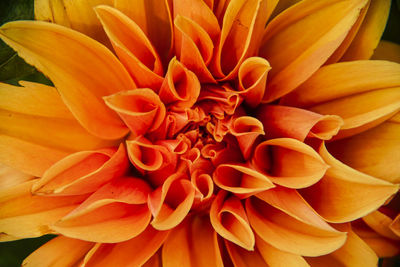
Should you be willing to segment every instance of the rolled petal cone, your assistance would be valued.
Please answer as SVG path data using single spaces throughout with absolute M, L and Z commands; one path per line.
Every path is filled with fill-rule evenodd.
M 0 242 L 52 234 L 57 236 L 30 254 L 23 262 L 23 266 L 46 266 L 213 267 L 233 266 L 240 267 L 322 266 L 375 267 L 380 257 L 393 257 L 400 254 L 400 167 L 400 51 L 398 45 L 380 40 L 389 12 L 389 0 L 131 0 L 94 0 L 86 1 L 34 0 L 36 21 L 8 22 L 0 27 L 0 38 L 23 58 L 49 78 L 54 86 L 22 81 L 19 86 L 0 83 Z

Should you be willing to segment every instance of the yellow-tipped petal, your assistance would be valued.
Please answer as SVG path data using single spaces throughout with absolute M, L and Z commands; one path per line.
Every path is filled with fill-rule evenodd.
M 32 22 L 22 21 L 6 23 L 0 29 L 0 37 L 15 50 L 29 63 L 36 67 L 51 79 L 67 106 L 82 125 L 92 134 L 105 139 L 119 139 L 127 133 L 127 129 L 115 113 L 107 108 L 101 97 L 123 90 L 133 89 L 135 85 L 122 65 L 108 49 L 91 39 L 79 33 L 67 28 L 54 24 L 36 21 Z
M 395 62 L 400 63 L 400 45 L 389 41 L 382 40 L 378 45 L 374 52 L 374 53 L 371 58 L 371 59 L 378 60 L 386 60 Z
M 23 261 L 22 266 L 27 267 L 35 267 L 39 266 L 44 267 L 50 267 L 54 266 L 63 267 L 73 266 L 80 263 L 81 260 L 84 256 L 94 245 L 94 243 L 84 241 L 77 239 L 73 239 L 62 236 L 59 236 L 46 243 L 31 254 Z
M 342 163 L 329 154 L 324 145 L 320 145 L 320 153 L 325 162 L 331 166 L 327 171 L 324 177 L 317 183 L 310 187 L 303 189 L 301 193 L 308 203 L 327 221 L 338 223 L 351 221 L 359 218 L 373 211 L 385 203 L 385 201 L 398 191 L 399 186 L 373 177 L 355 170 Z
M 333 0 L 323 1 L 305 0 L 293 6 L 282 13 L 271 21 L 266 28 L 259 54 L 270 62 L 272 69 L 269 75 L 269 80 L 264 98 L 264 102 L 270 102 L 290 92 L 312 75 L 329 57 L 339 46 L 358 17 L 361 9 L 367 2 L 367 0 L 343 1 Z M 289 44 L 283 49 L 281 44 Z M 305 27 L 309 30 L 304 31 Z M 321 24 L 319 21 L 325 21 Z
M 349 61 L 356 60 L 369 59 L 373 54 L 375 49 L 378 45 L 385 28 L 386 24 L 389 14 L 391 4 L 391 0 L 371 0 L 371 2 L 366 15 L 360 28 L 351 44 L 342 58 L 341 61 Z

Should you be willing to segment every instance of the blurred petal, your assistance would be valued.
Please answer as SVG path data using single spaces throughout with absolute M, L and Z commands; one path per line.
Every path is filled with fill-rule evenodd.
M 291 188 L 302 188 L 307 187 L 317 182 L 322 178 L 329 166 L 321 158 L 311 147 L 295 139 L 287 138 L 277 138 L 262 142 L 256 148 L 252 160 L 257 170 L 259 170 L 266 174 L 271 181 L 276 184 Z
M 112 179 L 123 175 L 128 170 L 128 160 L 124 146 L 121 144 L 118 150 L 115 148 L 105 149 L 94 151 L 82 151 L 68 156 L 51 166 L 37 182 L 32 186 L 32 190 L 35 194 L 68 195 L 76 195 L 89 193 L 93 192 Z
M 36 67 L 51 79 L 66 104 L 81 124 L 92 134 L 105 139 L 118 139 L 126 134 L 127 130 L 116 114 L 108 109 L 101 98 L 106 95 L 112 94 L 122 90 L 134 89 L 135 85 L 122 65 L 108 49 L 91 39 L 75 31 L 53 24 L 35 21 L 18 21 L 5 24 L 0 29 L 0 37 L 14 49 L 29 63 Z
M 371 2 L 366 15 L 362 23 L 362 24 L 350 46 L 342 57 L 341 61 L 349 61 L 356 60 L 369 59 L 373 54 L 376 47 L 377 47 L 385 28 L 389 14 L 391 4 L 391 0 L 371 0 Z
M 119 58 L 131 75 L 138 87 L 148 87 L 157 91 L 161 85 L 162 81 L 163 70 L 162 63 L 157 53 L 145 34 L 135 22 L 118 10 L 108 6 L 97 6 L 95 9 L 98 16 Z
M 371 58 L 371 59 L 378 60 L 386 60 L 395 62 L 400 63 L 400 45 L 395 43 L 383 40 L 378 44 L 378 45 L 374 52 L 374 53 Z
M 305 0 L 291 7 L 272 20 L 266 28 L 259 54 L 262 57 L 266 58 L 270 63 L 272 67 L 264 99 L 265 102 L 270 102 L 290 92 L 312 75 L 329 57 L 339 46 L 359 16 L 361 8 L 366 5 L 367 0 L 344 1 L 331 0 L 323 1 Z M 283 49 L 281 44 L 292 44 Z M 324 23 L 319 23 L 319 21 L 324 21 Z M 304 31 L 305 27 L 309 30 Z
M 0 233 L 13 236 L 17 239 L 24 238 L 28 238 L 41 236 L 45 234 L 55 233 L 48 227 L 72 210 L 88 196 L 78 196 L 48 197 L 36 196 L 31 194 L 31 187 L 35 180 L 31 180 L 26 182 L 4 190 L 0 194 Z M 0 240 L 4 237 L 0 234 Z
M 92 267 L 90 266 L 101 267 L 120 266 L 131 267 L 142 266 L 160 247 L 168 236 L 168 231 L 158 231 L 148 225 L 147 229 L 137 236 L 129 240 L 115 244 L 100 244 L 92 254 L 85 259 L 85 264 L 81 267 Z
M 127 177 L 121 177 L 103 186 L 93 194 L 78 207 L 53 225 L 52 228 L 66 236 L 94 242 L 116 243 L 128 240 L 138 235 L 145 230 L 150 220 L 151 215 L 146 204 L 147 196 L 150 191 L 150 187 L 143 181 L 137 178 Z
M 46 243 L 36 250 L 31 254 L 23 261 L 22 266 L 31 267 L 38 267 L 36 266 L 49 267 L 53 266 L 66 267 L 73 266 L 79 264 L 84 257 L 86 253 L 90 250 L 94 243 L 83 241 L 76 239 L 72 239 L 62 236 L 58 236 L 51 240 Z
M 390 218 L 390 217 L 383 213 L 378 210 L 371 213 L 366 216 L 365 216 L 361 219 L 372 229 L 381 235 L 388 238 L 395 240 L 400 240 L 400 237 L 395 234 L 390 228 L 394 220 Z
M 346 239 L 346 234 L 338 231 L 334 229 L 317 216 L 318 215 L 309 208 L 304 210 L 313 217 L 309 218 L 304 214 L 300 214 L 301 217 L 291 215 L 289 212 L 279 210 L 256 198 L 250 198 L 246 200 L 246 210 L 251 226 L 259 237 L 271 245 L 280 250 L 295 254 L 306 256 L 317 256 L 326 254 L 335 250 L 342 246 Z M 305 204 L 301 203 L 294 203 L 291 205 L 297 205 L 301 208 Z M 287 198 L 283 200 L 290 202 Z
M 312 186 L 304 189 L 300 192 L 306 200 L 326 221 L 338 223 L 351 221 L 361 217 L 375 210 L 380 206 L 384 204 L 386 200 L 398 191 L 398 186 L 357 171 L 345 165 L 331 156 L 326 149 L 324 145 L 322 145 L 319 152 L 325 162 L 331 166 L 327 171 L 325 175 L 319 182 Z
M 63 0 L 34 0 L 34 7 L 35 19 L 38 20 L 51 22 L 68 27 L 71 27 L 71 23 L 66 12 Z
M 302 109 L 277 105 L 262 105 L 257 112 L 257 117 L 263 124 L 265 129 L 268 129 L 266 134 L 268 138 L 288 137 L 303 141 L 308 137 L 312 137 L 324 140 L 328 140 L 338 133 L 339 130 L 343 123 L 343 121 L 339 116 L 331 115 L 322 115 Z
M 249 223 L 246 213 L 239 199 L 234 196 L 226 196 L 228 195 L 226 191 L 221 190 L 218 193 L 211 206 L 210 213 L 210 220 L 212 225 L 216 232 L 222 236 L 223 238 L 240 246 L 248 250 L 253 250 L 255 242 L 254 235 Z

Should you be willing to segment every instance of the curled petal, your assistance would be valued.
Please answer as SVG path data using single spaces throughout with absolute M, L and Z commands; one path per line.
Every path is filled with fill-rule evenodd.
M 68 156 L 50 167 L 44 174 L 32 187 L 32 192 L 39 195 L 76 195 L 89 193 L 93 192 L 112 179 L 122 175 L 128 170 L 128 159 L 126 156 L 125 146 L 121 144 L 118 150 L 114 148 L 91 151 L 82 151 Z
M 148 205 L 154 218 L 151 223 L 153 227 L 159 230 L 166 230 L 174 227 L 184 220 L 191 208 L 194 200 L 195 190 L 190 181 L 186 179 L 184 174 L 175 174 L 166 179 L 163 185 L 159 187 L 149 195 Z
M 175 47 L 177 56 L 182 64 L 195 73 L 201 82 L 217 83 L 207 67 L 212 57 L 213 49 L 214 48 L 213 43 L 206 31 L 193 21 L 185 17 L 178 15 L 175 19 L 174 23 L 176 28 L 175 35 L 179 34 L 179 38 L 176 38 L 176 43 Z
M 110 108 L 118 113 L 118 114 L 129 128 L 135 137 L 136 136 L 143 135 L 156 129 L 162 124 L 166 114 L 166 110 L 158 95 L 151 90 L 146 88 L 147 89 L 136 89 L 134 90 L 121 92 L 113 95 L 104 97 L 105 102 Z
M 261 256 L 258 250 L 253 251 L 249 251 L 230 242 L 226 240 L 225 239 L 225 244 L 230 257 L 235 267 L 249 267 L 256 266 L 265 267 L 269 266 L 267 264 Z
M 225 118 L 224 113 L 229 115 L 233 115 L 238 107 L 242 102 L 242 98 L 238 92 L 234 91 L 226 86 L 216 86 L 211 85 L 202 87 L 198 101 L 201 101 L 200 105 L 207 113 L 211 113 L 219 119 Z
M 336 223 L 352 221 L 369 213 L 381 206 L 392 195 L 398 191 L 398 186 L 362 173 L 355 170 L 342 163 L 331 156 L 326 149 L 324 145 L 322 145 L 319 152 L 322 157 L 331 167 L 327 171 L 324 177 L 316 184 L 308 188 L 303 189 L 301 193 L 306 200 L 325 220 Z
M 249 224 L 246 213 L 239 199 L 234 196 L 227 197 L 227 192 L 222 190 L 221 189 L 211 205 L 210 214 L 210 220 L 212 225 L 216 232 L 229 241 L 234 243 L 248 250 L 253 250 L 254 248 L 255 241 L 253 232 Z
M 141 266 L 154 255 L 164 242 L 168 235 L 169 231 L 158 231 L 149 225 L 141 234 L 129 240 L 115 244 L 100 244 L 93 252 L 88 254 L 82 267 L 89 267 L 94 266 L 98 267 L 117 266 Z
M 200 85 L 199 81 L 194 73 L 189 70 L 178 61 L 174 57 L 169 64 L 167 73 L 159 92 L 159 96 L 163 103 L 171 105 L 174 110 L 180 110 L 192 107 L 197 100 L 200 93 Z
M 241 197 L 247 197 L 262 191 L 270 189 L 274 187 L 273 183 L 269 180 L 267 176 L 250 168 L 236 164 L 220 164 L 216 169 L 213 175 L 213 179 L 216 185 L 223 189 L 231 192 Z
M 272 207 L 268 205 L 264 202 L 255 198 L 250 198 L 246 200 L 246 211 L 248 215 L 251 226 L 260 238 L 271 245 L 281 250 L 295 254 L 301 255 L 314 256 L 324 255 L 337 249 L 343 245 L 346 239 L 346 233 L 339 232 L 328 225 L 321 219 L 311 222 L 312 219 L 305 220 L 304 215 L 300 218 L 293 217 L 286 213 Z M 316 218 L 317 216 L 314 212 L 313 217 Z M 322 242 L 325 246 L 320 246 Z
M 244 99 L 244 102 L 248 104 L 249 106 L 254 108 L 260 103 L 264 96 L 267 78 L 268 72 L 272 69 L 268 61 L 260 57 L 250 57 L 243 61 L 239 68 L 238 75 L 239 88 Z
M 0 233 L 1 231 L 0 240 L 9 236 L 13 237 L 12 239 L 28 238 L 41 236 L 45 234 L 54 233 L 49 226 L 51 225 L 76 207 L 87 198 L 87 195 L 79 196 L 70 196 L 50 197 L 36 196 L 31 194 L 31 187 L 35 180 L 31 180 L 1 191 L 0 198 Z
M 51 79 L 61 96 L 63 100 L 82 126 L 95 136 L 106 139 L 118 139 L 125 135 L 128 131 L 118 116 L 105 105 L 101 98 L 119 91 L 134 89 L 135 85 L 126 70 L 113 54 L 106 48 L 92 39 L 70 29 L 54 24 L 36 21 L 17 21 L 4 24 L 0 30 L 0 37 L 14 49 L 29 63 L 36 67 Z
M 131 75 L 138 87 L 143 88 L 151 88 L 157 92 L 162 83 L 163 70 L 162 63 L 157 53 L 149 40 L 139 26 L 128 17 L 116 9 L 108 6 L 97 6 L 95 9 L 114 48 L 119 58 Z
M 222 23 L 222 28 L 219 42 L 217 43 L 215 55 L 210 67 L 214 75 L 225 80 L 235 77 L 241 64 L 246 58 L 255 54 L 260 41 L 262 32 L 268 19 L 265 15 L 268 9 L 268 1 L 262 0 L 253 0 L 249 1 L 239 0 L 234 0 L 228 2 Z
M 230 131 L 232 135 L 236 137 L 244 158 L 247 160 L 250 156 L 253 150 L 253 145 L 257 137 L 265 134 L 263 125 L 258 119 L 248 116 L 242 116 L 233 120 Z
M 266 58 L 272 66 L 272 70 L 269 74 L 269 80 L 263 102 L 270 102 L 290 92 L 312 75 L 331 55 L 340 45 L 357 19 L 360 13 L 360 9 L 367 4 L 367 0 L 347 1 L 339 1 L 335 0 L 323 1 L 306 0 L 291 7 L 272 20 L 267 27 L 262 42 L 259 53 L 260 56 Z M 282 43 L 289 43 L 293 44 L 282 50 Z M 310 27 L 307 25 L 315 25 L 307 31 L 303 30 Z M 324 23 L 317 23 L 320 21 L 324 21 Z
M 168 267 L 182 266 L 193 267 L 207 266 L 214 267 L 222 267 L 223 263 L 221 258 L 221 254 L 217 238 L 217 235 L 210 223 L 208 218 L 204 216 L 195 216 L 187 219 L 174 229 L 171 232 L 162 249 L 162 260 L 163 266 Z
M 112 182 L 106 184 L 94 193 L 78 207 L 53 225 L 51 228 L 66 236 L 94 242 L 115 243 L 125 241 L 138 235 L 145 230 L 151 218 L 151 214 L 146 204 L 147 198 L 151 188 L 143 181 L 137 178 L 127 177 L 122 177 L 113 180 Z
M 31 254 L 23 261 L 22 266 L 30 267 L 41 266 L 45 267 L 56 266 L 73 266 L 79 264 L 81 260 L 84 256 L 94 245 L 94 243 L 84 241 L 77 239 L 73 239 L 66 237 L 62 236 L 58 236 L 51 240 L 46 243 L 36 250 Z M 66 251 L 68 251 L 68 255 L 64 255 Z
M 252 160 L 256 168 L 265 173 L 272 182 L 290 188 L 304 188 L 316 183 L 322 178 L 329 167 L 319 155 L 309 146 L 295 139 L 287 138 L 278 138 L 262 142 L 256 148 Z
M 201 171 L 195 170 L 191 175 L 191 181 L 193 185 L 196 190 L 196 197 L 200 199 L 200 201 L 204 201 L 209 199 L 212 197 L 214 190 L 214 183 L 210 175 L 206 173 L 201 173 Z
M 268 129 L 266 134 L 268 138 L 288 137 L 303 141 L 308 137 L 312 137 L 324 140 L 328 140 L 338 133 L 340 128 L 343 124 L 343 120 L 339 116 L 331 115 L 322 115 L 302 109 L 278 105 L 262 105 L 257 112 L 257 117 L 262 123 L 265 129 Z
M 233 142 L 228 140 L 228 142 L 221 142 L 214 144 L 208 144 L 204 146 L 201 150 L 201 153 L 204 158 L 209 159 L 210 159 L 214 166 L 217 166 L 224 163 L 229 162 L 239 162 L 243 161 L 243 158 L 239 148 Z

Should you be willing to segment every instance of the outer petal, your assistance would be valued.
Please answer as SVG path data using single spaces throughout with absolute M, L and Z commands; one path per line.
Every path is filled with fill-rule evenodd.
M 66 104 L 78 120 L 88 131 L 97 136 L 106 139 L 117 139 L 128 133 L 126 128 L 113 111 L 109 110 L 100 97 L 124 90 L 134 89 L 135 85 L 122 65 L 108 49 L 93 40 L 75 31 L 53 24 L 35 21 L 35 22 L 18 21 L 7 23 L 0 28 L 0 35 L 3 40 L 12 47 L 29 63 L 36 67 L 51 79 Z
M 319 181 L 323 176 L 329 167 L 315 151 L 309 146 L 295 139 L 287 138 L 277 138 L 262 142 L 257 146 L 253 155 L 252 161 L 257 170 L 259 170 L 266 174 L 269 179 L 276 184 L 291 188 L 303 188 L 311 185 Z
M 146 230 L 139 235 L 129 240 L 115 244 L 100 244 L 85 258 L 85 262 L 81 267 L 89 267 L 93 266 L 98 267 L 123 266 L 130 267 L 142 266 L 160 247 L 168 236 L 169 231 L 157 231 L 149 225 Z
M 72 239 L 62 236 L 58 236 L 45 244 L 31 254 L 26 258 L 22 264 L 22 266 L 27 267 L 35 267 L 39 266 L 48 267 L 54 266 L 65 267 L 73 266 L 79 264 L 84 257 L 86 253 L 90 250 L 94 243 L 83 241 L 76 239 Z
M 275 18 L 267 26 L 260 50 L 259 55 L 267 59 L 270 63 L 272 68 L 268 85 L 264 99 L 265 102 L 270 102 L 286 94 L 294 89 L 308 78 L 323 64 L 342 42 L 359 15 L 361 9 L 367 2 L 367 0 L 345 1 L 332 0 L 326 1 L 307 0 L 293 6 Z M 282 50 L 282 43 L 291 45 Z M 310 29 L 304 32 L 304 28 L 308 28 Z M 320 21 L 324 21 L 324 23 L 317 23 Z
M 258 251 L 258 250 L 253 251 L 249 251 L 242 248 L 232 243 L 227 240 L 225 240 L 225 244 L 227 248 L 227 250 L 233 263 L 235 267 L 250 267 L 255 266 L 266 267 L 268 266 Z
M 353 62 L 339 63 L 326 66 L 317 71 L 313 76 L 292 93 L 283 99 L 282 104 L 294 105 L 298 107 L 305 107 L 317 113 L 326 114 L 339 115 L 344 121 L 343 130 L 339 133 L 340 137 L 353 135 L 377 125 L 397 112 L 400 108 L 400 65 L 395 63 L 384 61 L 355 61 Z
M 378 44 L 378 45 L 374 52 L 373 57 L 372 55 L 371 59 L 380 60 L 386 60 L 395 62 L 400 63 L 400 45 L 398 44 L 383 40 Z
M 302 194 L 305 198 L 318 213 L 328 221 L 338 223 L 351 221 L 361 217 L 373 211 L 383 204 L 390 196 L 398 191 L 398 186 L 362 173 L 355 170 L 345 165 L 334 158 L 329 153 L 323 144 L 320 149 L 320 153 L 323 158 L 331 167 L 321 181 L 310 187 L 302 190 Z
M 308 137 L 313 137 L 324 140 L 328 140 L 338 133 L 343 121 L 339 116 L 331 115 L 322 115 L 302 109 L 278 105 L 262 105 L 257 112 L 257 117 L 263 124 L 265 129 L 268 129 L 266 134 L 268 138 L 287 137 L 294 138 L 303 141 Z
M 391 0 L 371 0 L 371 2 L 366 15 L 362 24 L 350 46 L 342 57 L 341 61 L 348 61 L 365 59 L 369 59 L 373 55 L 374 51 L 378 44 L 384 31 L 389 14 L 391 4 Z
M 1 240 L 9 235 L 14 237 L 14 239 L 36 237 L 50 233 L 55 233 L 48 227 L 72 210 L 88 196 L 49 197 L 36 196 L 32 195 L 30 189 L 35 180 L 31 180 L 26 182 L 2 191 L 0 197 L 0 233 L 1 231 L 0 240 Z
M 264 241 L 281 250 L 299 255 L 314 256 L 324 255 L 337 249 L 343 245 L 346 239 L 346 234 L 335 230 L 327 224 L 321 219 L 317 220 L 315 213 L 311 216 L 315 218 L 307 218 L 303 214 L 302 218 L 292 216 L 268 205 L 264 202 L 255 198 L 250 198 L 246 200 L 246 209 L 251 225 L 254 230 Z M 307 211 L 312 214 L 311 210 Z
M 171 232 L 162 249 L 162 261 L 164 267 L 173 267 L 177 266 L 194 267 L 210 266 L 211 267 L 221 267 L 223 266 L 220 249 L 217 239 L 217 235 L 210 223 L 208 218 L 206 217 L 195 216 L 187 219 L 178 226 Z
M 36 194 L 67 195 L 76 195 L 89 193 L 93 192 L 112 179 L 123 175 L 128 170 L 128 160 L 124 146 L 121 144 L 118 150 L 115 148 L 105 149 L 94 151 L 82 151 L 68 156 L 50 167 L 44 174 L 32 187 L 32 191 Z
M 128 177 L 124 177 L 115 180 L 103 186 L 78 207 L 53 225 L 52 228 L 66 236 L 77 238 L 94 242 L 102 242 L 113 243 L 125 241 L 138 235 L 145 230 L 150 220 L 151 215 L 146 204 L 147 196 L 150 191 L 150 187 L 143 181 L 137 178 Z
M 0 192 L 4 190 L 23 183 L 30 180 L 34 178 L 34 176 L 27 174 L 24 173 L 12 168 L 2 164 L 0 164 Z

